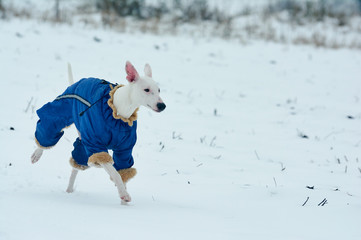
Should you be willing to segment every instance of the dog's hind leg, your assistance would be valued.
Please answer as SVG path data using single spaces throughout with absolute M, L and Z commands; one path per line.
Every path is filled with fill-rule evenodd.
M 66 191 L 66 192 L 71 193 L 74 191 L 74 184 L 76 177 L 78 173 L 78 171 L 83 171 L 89 168 L 89 166 L 81 165 L 80 165 L 75 161 L 73 157 L 71 157 L 69 162 L 72 167 L 72 171 L 71 174 L 69 181 L 68 187 Z
M 31 157 L 31 160 L 32 164 L 36 163 L 41 157 L 43 153 L 43 149 L 41 148 L 37 148 L 34 152 Z
M 78 173 L 78 170 L 75 168 L 73 168 L 71 174 L 69 181 L 68 187 L 66 191 L 68 193 L 72 193 L 74 190 L 74 184 L 76 177 Z

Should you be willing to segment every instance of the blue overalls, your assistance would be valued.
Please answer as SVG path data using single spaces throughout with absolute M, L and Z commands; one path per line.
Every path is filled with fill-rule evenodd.
M 65 132 L 61 131 L 66 127 L 74 123 L 81 135 L 81 141 L 78 137 L 73 145 L 72 156 L 76 163 L 87 166 L 89 157 L 95 153 L 104 152 L 108 152 L 109 149 L 113 151 L 114 166 L 117 170 L 129 168 L 134 164 L 132 154 L 132 150 L 136 142 L 136 132 L 137 124 L 136 120 L 128 124 L 122 120 L 113 118 L 113 109 L 109 106 L 108 101 L 110 97 L 109 93 L 115 85 L 111 84 L 107 81 L 95 78 L 86 78 L 79 81 L 67 88 L 63 94 L 59 96 L 52 102 L 47 103 L 41 108 L 36 111 L 39 117 L 36 129 L 35 136 L 37 141 L 41 147 L 50 147 L 56 145 Z

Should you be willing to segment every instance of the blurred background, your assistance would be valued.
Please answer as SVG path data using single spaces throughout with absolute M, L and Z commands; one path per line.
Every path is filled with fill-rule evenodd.
M 361 0 L 258 0 L 254 1 L 240 0 L 226 0 L 222 1 L 210 0 L 72 0 L 0 0 L 0 18 L 5 21 L 13 18 L 36 19 L 40 21 L 99 28 L 108 28 L 123 32 L 139 32 L 155 34 L 188 35 L 198 37 L 219 38 L 230 39 L 245 43 L 257 39 L 281 43 L 301 44 L 334 48 L 361 48 Z

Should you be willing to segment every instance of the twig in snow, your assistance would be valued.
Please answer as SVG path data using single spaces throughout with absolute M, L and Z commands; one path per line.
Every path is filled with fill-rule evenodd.
M 28 104 L 25 110 L 23 111 L 26 113 L 27 113 L 30 107 L 33 100 L 33 98 L 32 96 L 29 102 L 28 100 Z
M 303 206 L 305 206 L 309 199 L 309 198 L 308 196 L 306 200 L 302 205 Z
M 254 151 L 256 156 L 258 160 L 260 160 L 259 156 L 256 150 Z
M 36 107 L 37 99 L 35 99 L 34 104 L 31 105 L 32 114 L 36 113 L 35 112 Z
M 206 136 L 202 137 L 201 136 L 200 141 L 201 143 L 205 143 L 205 140 Z
M 306 186 L 306 188 L 313 190 L 314 188 L 314 186 Z
M 298 135 L 298 136 L 302 138 L 306 139 L 310 138 L 308 136 L 297 129 Z
M 361 174 L 361 168 L 359 166 L 358 169 Z
M 158 151 L 161 152 L 165 147 L 165 145 L 161 142 L 158 144 L 161 145 L 161 149 Z
M 284 167 L 282 162 L 280 163 L 281 165 L 281 171 L 283 171 L 287 168 L 285 167 Z
M 214 136 L 211 141 L 209 145 L 209 146 L 214 147 L 215 147 L 215 143 L 214 143 L 216 139 L 216 136 Z
M 347 173 L 347 164 L 345 167 L 345 173 Z
M 325 198 L 317 205 L 319 206 L 323 206 L 327 203 L 327 199 Z
M 348 159 L 346 155 L 344 157 L 346 161 L 347 163 L 348 161 Z
M 183 140 L 181 136 L 181 134 L 176 135 L 176 133 L 174 130 L 172 134 L 172 139 L 174 139 Z
M 340 159 L 338 157 L 337 160 L 338 164 L 341 164 Z
M 276 189 L 277 187 L 277 183 L 275 177 L 273 177 L 274 182 Z
M 214 159 L 218 159 L 217 160 L 221 158 L 222 155 L 217 155 L 219 156 L 214 157 Z
M 196 166 L 197 167 L 199 167 L 203 165 L 203 163 L 201 163 Z

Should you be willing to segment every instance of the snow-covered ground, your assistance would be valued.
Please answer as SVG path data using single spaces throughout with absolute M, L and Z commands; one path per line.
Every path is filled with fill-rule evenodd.
M 194 39 L 182 37 L 124 34 L 103 30 L 88 30 L 77 27 L 43 24 L 33 21 L 14 21 L 0 21 L 0 103 L 2 115 L 0 122 L 0 236 L 0 240 L 45 239 L 284 239 L 335 239 L 359 240 L 361 234 L 361 53 L 354 50 L 335 50 L 258 42 L 246 46 L 232 41 Z M 116 189 L 103 169 L 91 169 L 78 174 L 75 193 L 70 194 L 65 192 L 71 169 L 68 163 L 73 142 L 77 135 L 74 127 L 67 129 L 64 136 L 57 146 L 46 152 L 37 164 L 30 164 L 30 156 L 36 147 L 33 138 L 37 116 L 35 111 L 45 103 L 51 101 L 67 87 L 66 63 L 71 62 L 76 79 L 92 76 L 106 79 L 112 82 L 125 83 L 125 60 L 129 60 L 141 71 L 147 61 L 152 66 L 154 79 L 159 82 L 163 99 L 168 108 L 160 115 L 144 108 L 140 110 L 138 125 L 138 141 L 134 150 L 135 164 L 139 174 L 127 185 L 133 201 L 127 206 L 121 205 Z

